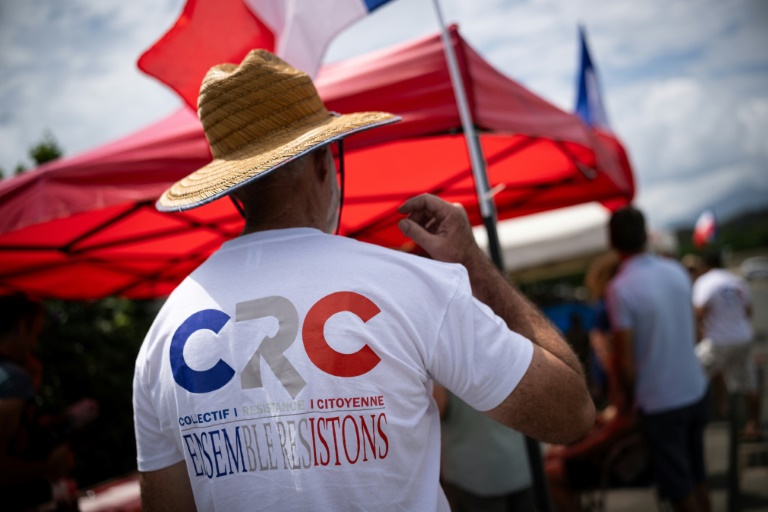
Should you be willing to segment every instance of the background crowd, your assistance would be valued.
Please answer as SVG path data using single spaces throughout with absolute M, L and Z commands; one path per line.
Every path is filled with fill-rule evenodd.
M 681 358 L 696 362 L 708 384 L 695 401 L 708 400 L 711 416 L 722 420 L 734 412 L 729 397 L 744 397 L 747 412 L 740 434 L 743 443 L 762 439 L 757 372 L 752 355 L 755 337 L 748 282 L 735 271 L 724 269 L 722 251 L 712 248 L 698 255 L 686 254 L 677 263 L 675 255 L 655 255 L 644 245 L 628 257 L 615 250 L 596 257 L 583 278 L 590 297 L 571 309 L 564 325 L 561 312 L 553 315 L 585 367 L 589 386 L 599 412 L 592 430 L 576 444 L 545 446 L 544 453 L 547 482 L 555 510 L 580 510 L 590 489 L 657 484 L 653 464 L 653 446 L 649 447 L 642 420 L 643 412 L 627 387 L 626 362 L 617 343 L 608 289 L 622 285 L 617 279 L 629 259 L 648 259 L 686 278 L 672 320 L 679 325 L 690 323 L 692 331 L 677 356 L 669 359 L 679 371 Z M 127 336 L 137 336 L 158 305 L 151 303 L 127 303 L 98 310 L 58 303 L 41 304 L 19 295 L 3 298 L 0 346 L 0 399 L 3 494 L 17 508 L 71 494 L 73 485 L 90 486 L 103 479 L 110 444 L 116 447 L 115 436 L 132 437 L 117 411 L 106 424 L 99 416 L 99 407 L 110 411 L 113 403 L 122 404 L 124 417 L 127 405 L 118 393 L 93 388 L 93 382 L 105 380 L 93 370 L 103 366 L 90 359 L 77 358 L 72 352 L 89 351 L 96 360 L 104 352 L 105 336 Z M 454 510 L 534 510 L 532 479 L 522 435 L 485 418 L 439 386 L 434 394 L 441 411 L 443 433 L 442 482 Z M 79 324 L 89 324 L 92 313 L 102 314 L 101 329 L 84 328 L 80 348 L 68 353 L 54 337 L 61 324 L 80 316 Z M 131 471 L 133 454 L 131 449 L 121 462 L 119 451 L 112 453 L 112 477 Z M 137 345 L 121 342 L 127 353 L 116 358 L 132 357 Z M 83 382 L 78 387 L 65 367 L 73 366 Z M 645 278 L 631 287 L 632 293 L 652 284 Z M 689 435 L 700 444 L 703 426 Z M 104 437 L 109 424 L 122 432 Z M 696 475 L 693 488 L 702 483 L 703 468 Z M 658 365 L 649 374 L 654 381 L 659 379 Z M 84 390 L 90 388 L 99 399 L 93 401 Z M 699 379 L 694 370 L 686 378 L 697 383 Z M 34 462 L 29 466 L 19 466 L 19 458 Z M 663 496 L 687 510 L 674 496 Z M 707 504 L 689 510 L 706 510 Z

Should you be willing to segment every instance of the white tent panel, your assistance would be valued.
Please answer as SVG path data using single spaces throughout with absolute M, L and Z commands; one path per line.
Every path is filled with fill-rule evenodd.
M 599 203 L 593 202 L 498 222 L 497 227 L 506 270 L 512 272 L 594 255 L 608 249 L 607 228 L 610 212 Z M 488 245 L 486 229 L 481 226 L 473 229 L 478 244 L 486 251 Z

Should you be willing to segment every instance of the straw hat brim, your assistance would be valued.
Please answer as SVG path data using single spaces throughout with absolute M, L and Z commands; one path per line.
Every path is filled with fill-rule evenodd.
M 331 115 L 319 122 L 315 120 L 287 126 L 247 145 L 227 155 L 226 159 L 215 159 L 208 164 L 177 182 L 162 194 L 155 205 L 159 211 L 182 211 L 198 207 L 213 201 L 258 178 L 264 177 L 281 166 L 320 147 L 355 133 L 399 121 L 400 117 L 384 112 L 363 112 L 341 115 Z

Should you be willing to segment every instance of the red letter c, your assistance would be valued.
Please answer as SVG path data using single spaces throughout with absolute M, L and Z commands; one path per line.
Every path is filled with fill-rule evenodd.
M 381 311 L 371 300 L 360 294 L 353 292 L 336 292 L 322 298 L 310 309 L 306 316 L 302 331 L 303 342 L 308 356 L 315 366 L 329 374 L 340 377 L 354 377 L 362 375 L 372 370 L 380 362 L 380 358 L 367 344 L 353 354 L 346 354 L 338 352 L 329 346 L 324 334 L 324 327 L 329 318 L 340 312 L 351 312 L 358 316 L 365 323 Z

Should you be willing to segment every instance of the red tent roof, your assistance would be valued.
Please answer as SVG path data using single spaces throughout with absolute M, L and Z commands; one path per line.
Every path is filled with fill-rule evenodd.
M 149 127 L 103 147 L 47 165 L 19 177 L 0 182 L 0 290 L 19 289 L 42 296 L 83 299 L 118 294 L 136 298 L 165 295 L 224 240 L 236 236 L 242 223 L 227 199 L 184 213 L 160 214 L 151 204 L 169 184 L 208 162 L 211 157 L 198 119 L 186 108 Z M 474 223 L 480 223 L 468 156 L 439 35 L 435 35 L 323 68 L 316 84 L 329 109 L 344 112 L 363 110 L 388 110 L 404 117 L 400 123 L 352 136 L 347 140 L 347 194 L 342 220 L 342 234 L 396 248 L 410 248 L 396 227 L 396 207 L 410 196 L 429 191 L 466 205 Z M 619 141 L 610 135 L 592 132 L 576 116 L 565 113 L 498 72 L 464 42 L 454 27 L 451 32 L 487 163 L 491 185 L 504 187 L 495 197 L 501 219 L 594 200 L 626 203 L 634 192 L 630 165 Z

